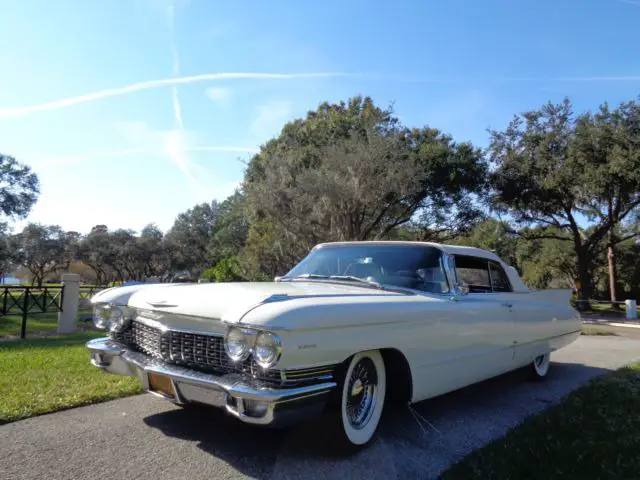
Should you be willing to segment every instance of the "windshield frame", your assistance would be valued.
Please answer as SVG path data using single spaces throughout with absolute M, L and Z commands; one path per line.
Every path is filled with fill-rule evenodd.
M 405 243 L 388 241 L 386 242 L 365 242 L 325 243 L 317 245 L 310 250 L 308 254 L 289 270 L 284 276 L 276 277 L 276 281 L 280 282 L 295 281 L 301 281 L 335 283 L 358 286 L 365 288 L 370 288 L 401 292 L 412 294 L 426 295 L 445 296 L 450 297 L 455 296 L 455 275 L 451 270 L 453 257 L 446 252 L 436 244 L 416 242 L 414 243 Z M 303 274 L 296 276 L 290 276 L 291 272 L 295 269 L 311 255 L 318 250 L 322 249 L 337 248 L 343 248 L 356 245 L 376 247 L 377 246 L 392 246 L 395 248 L 409 248 L 414 247 L 430 248 L 439 251 L 439 261 L 447 286 L 447 292 L 435 292 L 381 282 L 369 282 L 363 277 L 361 282 L 335 278 L 325 278 L 313 277 L 313 274 L 306 278 Z

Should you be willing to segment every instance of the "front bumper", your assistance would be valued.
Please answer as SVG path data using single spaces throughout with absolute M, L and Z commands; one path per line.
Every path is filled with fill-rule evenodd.
M 129 348 L 108 338 L 100 338 L 89 341 L 86 345 L 91 352 L 91 364 L 110 373 L 139 377 L 145 391 L 166 398 L 177 404 L 199 403 L 224 409 L 232 415 L 247 423 L 272 426 L 283 426 L 310 418 L 321 412 L 325 405 L 329 394 L 337 385 L 333 381 L 292 388 L 273 388 L 238 374 L 229 374 L 219 375 L 202 372 L 166 363 Z M 169 378 L 175 395 L 169 396 L 150 389 L 149 373 L 165 376 Z

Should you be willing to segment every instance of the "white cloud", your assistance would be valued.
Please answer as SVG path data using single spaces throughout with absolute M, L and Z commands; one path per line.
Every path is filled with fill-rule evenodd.
M 263 142 L 277 134 L 291 117 L 293 113 L 293 103 L 286 101 L 274 101 L 260 106 L 259 105 L 257 118 L 252 123 L 250 129 L 253 135 L 261 142 Z
M 225 106 L 229 104 L 232 97 L 233 93 L 231 89 L 227 87 L 211 87 L 205 90 L 205 94 L 208 98 L 214 102 Z

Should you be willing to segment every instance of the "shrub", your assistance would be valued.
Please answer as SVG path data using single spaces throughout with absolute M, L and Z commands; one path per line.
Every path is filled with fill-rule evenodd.
M 214 282 L 225 282 L 242 281 L 246 279 L 242 273 L 240 265 L 235 257 L 230 257 L 222 260 L 213 267 L 206 270 L 201 274 L 200 278 Z

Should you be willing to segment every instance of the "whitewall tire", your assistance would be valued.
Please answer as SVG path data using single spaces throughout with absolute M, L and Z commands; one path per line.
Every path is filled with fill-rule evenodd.
M 386 392 L 386 373 L 383 359 L 379 351 L 368 351 L 358 353 L 352 357 L 341 383 L 340 402 L 340 428 L 343 438 L 347 444 L 357 448 L 368 444 L 374 437 L 382 414 Z
M 538 356 L 534 359 L 531 365 L 532 375 L 533 373 L 534 378 L 542 379 L 546 377 L 549 371 L 550 367 L 550 353 Z

